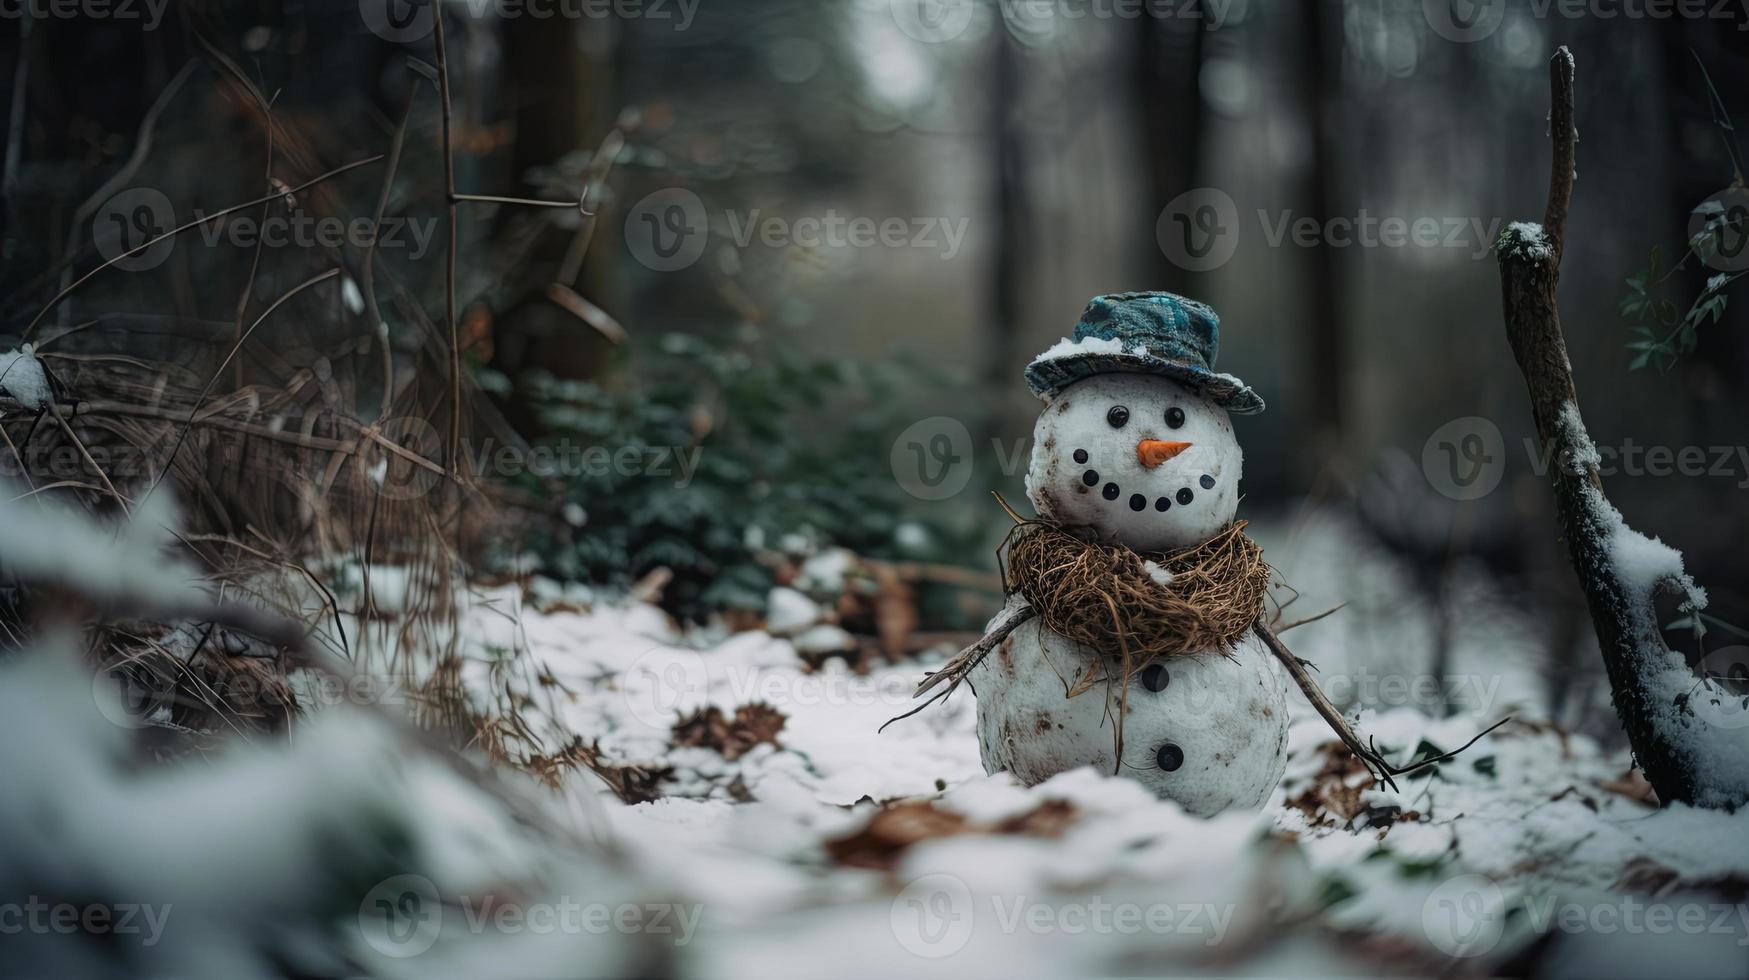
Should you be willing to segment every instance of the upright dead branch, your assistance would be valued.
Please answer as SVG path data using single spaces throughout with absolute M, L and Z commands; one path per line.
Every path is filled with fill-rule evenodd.
M 460 474 L 461 358 L 457 308 L 458 199 L 455 178 L 450 79 L 446 50 L 442 9 L 433 7 L 435 56 L 441 109 L 441 135 L 445 180 L 445 194 L 447 221 L 445 286 L 445 318 L 449 340 L 449 381 L 450 413 L 445 461 L 452 474 Z
M 1543 227 L 1515 222 L 1499 239 L 1496 248 L 1501 274 L 1505 325 L 1512 351 L 1526 382 L 1538 437 L 1555 465 L 1549 468 L 1562 535 L 1585 596 L 1612 688 L 1615 707 L 1642 770 L 1662 801 L 1731 806 L 1743 802 L 1720 785 L 1741 783 L 1740 779 L 1709 779 L 1704 726 L 1670 682 L 1671 671 L 1685 662 L 1666 646 L 1652 602 L 1662 594 L 1696 606 L 1700 600 L 1675 559 L 1650 588 L 1630 576 L 1641 572 L 1623 568 L 1613 548 L 1632 534 L 1603 494 L 1596 452 L 1583 425 L 1559 315 L 1557 286 L 1574 175 L 1577 136 L 1574 124 L 1574 58 L 1564 46 L 1551 58 L 1551 183 Z
M 1570 51 L 1563 46 L 1550 61 L 1551 103 L 1549 130 L 1552 145 L 1550 187 L 1543 225 L 1545 238 L 1552 253 L 1550 261 L 1553 278 L 1558 279 L 1564 240 L 1564 228 L 1568 213 L 1575 177 L 1577 133 L 1575 119 L 1575 63 Z M 1555 341 L 1561 343 L 1558 329 Z

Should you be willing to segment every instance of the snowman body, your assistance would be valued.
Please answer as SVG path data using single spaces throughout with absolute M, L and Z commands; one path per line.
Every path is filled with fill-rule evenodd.
M 1083 764 L 1132 778 L 1197 815 L 1209 815 L 1231 808 L 1254 809 L 1265 803 L 1284 770 L 1287 720 L 1284 673 L 1261 641 L 1248 634 L 1230 651 L 1198 651 L 1148 664 L 1134 673 L 1126 690 L 1105 681 L 1069 698 L 1075 680 L 1100 670 L 1100 658 L 1115 659 L 1116 650 L 1096 651 L 1055 633 L 1034 617 L 1017 628 L 968 675 L 978 700 L 980 751 L 987 772 L 1009 771 L 1028 786 Z M 1027 479 L 1028 495 L 1040 516 L 1141 552 L 1174 551 L 1201 543 L 1228 527 L 1235 517 L 1242 458 L 1226 411 L 1195 389 L 1164 376 L 1109 372 L 1077 381 L 1055 394 L 1038 419 Z M 1123 729 L 1120 760 L 1116 730 L 1121 716 Z

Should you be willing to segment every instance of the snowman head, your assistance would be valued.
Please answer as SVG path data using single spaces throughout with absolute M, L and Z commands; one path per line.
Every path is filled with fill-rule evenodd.
M 1129 292 L 1094 296 L 1070 336 L 1033 359 L 1024 373 L 1031 389 L 1048 403 L 1037 424 L 1027 484 L 1029 496 L 1041 516 L 1064 523 L 1091 527 L 1103 537 L 1142 551 L 1170 550 L 1198 544 L 1227 527 L 1234 519 L 1242 459 L 1228 416 L 1263 411 L 1264 401 L 1238 378 L 1213 371 L 1219 343 L 1219 318 L 1206 304 L 1167 292 Z
M 1226 410 L 1190 387 L 1166 377 L 1144 374 L 1098 374 L 1071 384 L 1055 396 L 1037 419 L 1027 485 L 1029 498 L 1045 519 L 1093 528 L 1101 538 L 1143 551 L 1175 550 L 1203 542 L 1233 523 L 1243 459 Z

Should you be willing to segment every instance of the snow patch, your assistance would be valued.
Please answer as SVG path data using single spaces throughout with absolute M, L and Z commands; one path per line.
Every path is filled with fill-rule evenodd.
M 1567 462 L 1570 473 L 1576 476 L 1585 476 L 1589 470 L 1599 468 L 1602 462 L 1601 456 L 1585 427 L 1576 405 L 1567 401 L 1562 406 L 1556 420 L 1557 431 L 1563 435 L 1571 447 L 1571 455 Z
M 1080 340 L 1065 338 L 1060 340 L 1034 358 L 1033 363 L 1044 362 L 1093 354 L 1110 355 L 1128 353 L 1146 354 L 1146 347 L 1126 348 L 1121 338 L 1104 338 L 1090 337 Z
M 1552 260 L 1553 250 L 1540 223 L 1532 222 L 1511 222 L 1496 241 L 1496 249 L 1510 257 L 1535 262 Z
M 802 631 L 822 620 L 823 612 L 817 603 L 798 590 L 786 587 L 778 587 L 770 590 L 767 603 L 766 624 L 767 630 L 776 635 L 785 635 Z
M 855 554 L 845 548 L 830 548 L 808 558 L 799 567 L 795 581 L 795 588 L 810 594 L 836 595 L 845 591 L 847 578 L 857 566 L 858 561 Z
M 45 370 L 35 355 L 31 344 L 26 343 L 17 348 L 0 354 L 0 390 L 10 396 L 27 409 L 34 411 L 40 410 L 51 403 L 51 394 Z
M 1579 484 L 1591 525 L 1595 528 L 1610 566 L 1603 573 L 1612 575 L 1626 593 L 1622 598 L 1638 643 L 1636 662 L 1630 665 L 1643 687 L 1648 720 L 1687 771 L 1705 774 L 1699 781 L 1699 803 L 1721 807 L 1749 798 L 1749 729 L 1740 710 L 1732 711 L 1725 705 L 1742 700 L 1695 673 L 1682 653 L 1669 649 L 1661 634 L 1664 624 L 1657 621 L 1655 601 L 1659 588 L 1674 588 L 1684 595 L 1678 610 L 1686 615 L 1698 641 L 1705 639 L 1699 612 L 1707 606 L 1707 595 L 1686 572 L 1680 551 L 1630 528 L 1618 510 L 1589 482 Z M 1585 430 L 1575 406 L 1564 405 L 1557 421 L 1560 437 L 1574 447 L 1574 457 L 1595 459 L 1596 451 Z
M 177 518 L 167 489 L 150 494 L 135 510 L 131 519 L 120 522 L 113 530 L 96 525 L 80 514 L 27 492 L 8 481 L 0 481 L 0 552 L 9 571 L 21 577 L 76 584 L 85 594 L 109 598 L 141 599 L 153 604 L 176 605 L 205 598 L 205 591 L 190 568 L 165 556 Z

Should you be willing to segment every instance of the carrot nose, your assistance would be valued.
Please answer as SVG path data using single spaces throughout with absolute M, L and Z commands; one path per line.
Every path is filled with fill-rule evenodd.
M 1139 442 L 1136 450 L 1138 462 L 1146 468 L 1152 469 L 1169 460 L 1191 447 L 1192 442 L 1166 441 L 1147 439 Z

